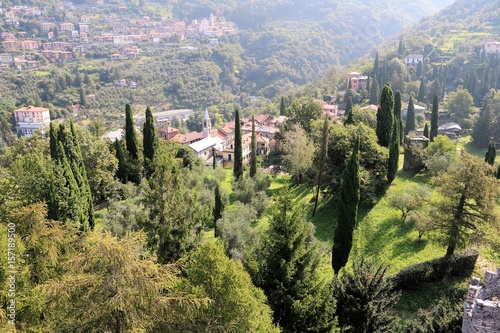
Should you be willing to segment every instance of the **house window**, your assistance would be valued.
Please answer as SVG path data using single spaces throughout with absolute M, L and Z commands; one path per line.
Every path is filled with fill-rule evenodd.
M 231 161 L 232 159 L 232 158 L 231 154 L 228 154 L 228 161 Z

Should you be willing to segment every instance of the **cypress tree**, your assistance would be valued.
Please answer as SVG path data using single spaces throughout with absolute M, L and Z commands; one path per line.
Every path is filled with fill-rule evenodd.
M 434 95 L 431 118 L 430 131 L 430 138 L 429 138 L 431 142 L 435 140 L 434 139 L 438 134 L 438 121 L 439 113 L 438 109 L 439 107 L 439 103 L 437 94 L 434 94 Z
M 485 162 L 493 166 L 495 161 L 496 155 L 496 150 L 495 145 L 493 141 L 490 141 L 487 152 L 486 151 L 485 158 Z
M 222 217 L 222 213 L 224 210 L 224 206 L 225 206 L 221 196 L 219 185 L 217 184 L 215 187 L 215 194 L 214 192 L 215 198 L 215 204 L 213 209 L 213 213 L 214 233 L 215 237 L 219 237 L 220 233 L 217 227 L 217 221 Z
M 280 104 L 280 116 L 285 116 L 287 115 L 284 99 L 284 97 L 281 97 Z
M 478 119 L 474 127 L 471 135 L 472 137 L 473 143 L 477 146 L 482 148 L 487 146 L 489 141 L 491 137 L 491 128 L 492 118 L 491 109 L 488 103 L 482 110 Z
M 496 175 L 497 179 L 500 179 L 500 165 L 499 163 Z
M 253 115 L 252 117 L 252 127 L 251 146 L 251 150 L 250 171 L 250 177 L 254 177 L 256 175 L 257 169 L 257 154 L 256 139 L 255 124 L 255 120 Z
M 344 267 L 348 260 L 352 245 L 353 232 L 357 223 L 357 213 L 360 196 L 360 192 L 359 185 L 360 181 L 359 168 L 359 150 L 360 140 L 357 136 L 354 146 L 352 154 L 343 173 L 339 193 L 338 214 L 337 225 L 334 236 L 334 242 L 332 252 L 332 266 L 336 275 L 342 267 Z
M 418 102 L 423 102 L 425 97 L 425 89 L 426 91 L 425 83 L 425 79 L 426 78 L 422 77 L 419 88 L 419 90 L 417 98 Z
M 403 57 L 404 55 L 404 50 L 403 37 L 401 36 L 398 47 L 398 53 L 400 57 Z
M 427 138 L 429 138 L 429 132 L 428 123 L 426 122 L 424 127 L 423 136 Z
M 380 105 L 378 109 L 377 116 L 377 123 L 376 132 L 380 146 L 389 147 L 389 143 L 391 138 L 393 128 L 394 118 L 394 98 L 390 84 L 391 83 L 386 83 L 383 88 L 380 100 Z
M 400 143 L 399 127 L 399 123 L 395 122 L 391 139 L 389 150 L 388 171 L 387 178 L 389 182 L 393 181 L 396 175 L 398 169 L 399 159 L 399 152 L 400 148 L 399 141 Z
M 317 181 L 317 189 L 315 197 L 315 202 L 312 214 L 312 216 L 315 216 L 316 211 L 319 198 L 319 193 L 321 185 L 322 175 L 324 165 L 326 161 L 328 150 L 328 143 L 329 125 L 329 121 L 327 116 L 325 116 L 323 127 L 322 135 L 321 148 L 319 154 L 318 166 Z
M 212 165 L 214 171 L 216 168 L 216 158 L 215 149 L 216 148 L 212 147 L 212 159 L 213 157 Z
M 397 124 L 398 136 L 399 134 L 399 141 L 401 145 L 402 143 L 404 138 L 403 131 L 402 112 L 402 108 L 401 95 L 399 91 L 398 90 L 395 94 L 394 111 L 394 115 L 395 121 Z
M 352 99 L 350 95 L 347 99 L 346 104 L 346 108 L 344 117 L 347 119 L 344 121 L 344 125 L 350 125 L 354 124 L 353 116 L 352 111 L 353 107 L 352 103 Z
M 371 86 L 369 103 L 371 104 L 378 105 L 379 100 L 378 99 L 380 94 L 379 89 L 378 81 L 375 78 Z
M 373 70 L 373 74 L 374 78 L 377 82 L 380 82 L 379 62 L 379 58 L 378 53 L 377 51 L 376 56 L 374 62 Z M 374 104 L 378 104 L 376 103 L 371 103 Z M 378 94 L 377 95 L 378 97 Z
M 84 106 L 86 105 L 85 94 L 83 87 L 80 87 L 79 91 L 80 99 L 80 103 L 83 107 Z
M 146 178 L 150 177 L 154 171 L 153 163 L 158 145 L 158 141 L 155 128 L 154 119 L 150 108 L 147 106 L 145 118 L 145 123 L 143 129 L 143 138 L 144 160 L 144 171 Z
M 132 112 L 131 107 L 128 102 L 126 105 L 126 116 L 125 133 L 126 147 L 129 154 L 134 160 L 138 160 L 138 153 L 139 149 L 138 146 L 138 142 L 135 130 L 135 126 Z
M 414 106 L 413 99 L 410 95 L 410 99 L 407 108 L 407 115 L 404 133 L 406 135 L 410 132 L 415 130 L 415 119 Z
M 118 160 L 118 167 L 116 172 L 116 176 L 121 182 L 125 184 L 126 183 L 128 178 L 128 174 L 125 160 L 121 143 L 118 139 L 116 139 L 114 144 L 115 148 L 115 155 Z
M 419 62 L 418 62 L 416 70 L 416 78 L 418 78 L 416 79 L 421 78 L 421 77 L 423 73 L 423 60 Z
M 53 122 L 51 122 L 50 125 L 49 133 L 50 145 L 50 153 L 52 160 L 57 160 L 58 158 L 57 154 L 58 138 L 58 133 Z
M 240 109 L 236 108 L 235 113 L 235 127 L 234 150 L 234 156 L 233 175 L 235 180 L 239 180 L 243 174 L 243 167 L 242 144 L 242 140 L 241 127 L 239 110 Z

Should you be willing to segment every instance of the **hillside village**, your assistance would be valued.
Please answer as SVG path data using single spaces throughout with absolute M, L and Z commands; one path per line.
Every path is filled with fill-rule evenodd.
M 122 52 L 108 54 L 108 60 L 120 60 L 127 59 L 132 60 L 140 58 L 141 50 L 137 45 L 160 45 L 187 40 L 197 40 L 205 37 L 210 45 L 216 45 L 220 36 L 237 34 L 238 30 L 234 22 L 220 21 L 212 14 L 207 18 L 194 19 L 190 22 L 182 21 L 175 21 L 168 17 L 135 17 L 123 6 L 118 6 L 118 12 L 105 15 L 100 9 L 105 8 L 103 1 L 98 1 L 94 6 L 82 5 L 76 5 L 70 2 L 59 3 L 53 8 L 42 8 L 16 5 L 8 6 L 2 2 L 0 6 L 0 17 L 4 18 L 7 25 L 12 27 L 13 32 L 3 31 L 0 36 L 3 53 L 0 52 L 0 68 L 8 68 L 12 66 L 18 69 L 40 68 L 40 55 L 51 62 L 69 61 L 79 57 L 85 57 L 87 50 L 92 47 L 103 45 L 114 45 Z M 30 25 L 30 31 L 24 31 L 22 23 L 29 19 Z

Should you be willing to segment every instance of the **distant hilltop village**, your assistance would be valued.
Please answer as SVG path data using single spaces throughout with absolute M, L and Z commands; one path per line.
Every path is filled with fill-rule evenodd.
M 113 13 L 103 13 L 104 2 L 99 0 L 94 6 L 82 5 L 75 5 L 71 2 L 57 3 L 55 8 L 50 7 L 40 8 L 33 6 L 10 6 L 0 1 L 0 18 L 15 29 L 1 33 L 0 68 L 7 68 L 13 65 L 19 69 L 30 68 L 38 68 L 39 64 L 37 57 L 41 56 L 52 61 L 67 61 L 72 59 L 76 56 L 83 56 L 91 46 L 112 44 L 118 46 L 123 46 L 121 53 L 114 53 L 109 55 L 109 60 L 136 59 L 140 57 L 140 50 L 138 46 L 129 44 L 142 43 L 179 42 L 204 38 L 212 45 L 218 44 L 219 36 L 238 34 L 238 29 L 234 23 L 218 19 L 215 15 L 211 14 L 206 18 L 195 19 L 190 22 L 180 21 L 173 21 L 167 17 L 153 18 L 148 16 L 134 17 L 128 12 L 126 6 L 118 6 Z M 20 23 L 28 20 L 35 28 L 28 31 L 22 31 Z M 54 17 L 62 18 L 57 21 Z

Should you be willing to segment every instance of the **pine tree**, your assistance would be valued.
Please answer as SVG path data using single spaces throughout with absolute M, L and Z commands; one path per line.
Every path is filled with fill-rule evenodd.
M 491 137 L 491 128 L 492 118 L 491 109 L 488 103 L 482 110 L 478 119 L 473 129 L 471 136 L 474 144 L 479 147 L 483 148 L 487 146 L 489 141 Z
M 151 110 L 148 106 L 146 112 L 145 119 L 145 123 L 143 129 L 143 138 L 144 160 L 144 171 L 146 178 L 150 177 L 154 171 L 154 167 L 153 163 L 155 156 L 158 144 L 158 140 L 155 127 L 154 120 Z
M 426 92 L 425 79 L 423 76 L 420 83 L 419 90 L 417 100 L 419 102 L 424 102 Z
M 218 183 L 215 187 L 214 193 L 215 199 L 215 204 L 213 210 L 213 215 L 214 231 L 215 237 L 219 237 L 220 233 L 217 227 L 217 222 L 222 216 L 222 212 L 224 211 L 225 205 L 222 199 L 219 186 Z
M 284 97 L 281 97 L 280 104 L 280 116 L 286 116 L 287 114 L 285 104 Z
M 414 106 L 413 99 L 410 95 L 410 99 L 407 108 L 407 114 L 405 128 L 404 132 L 406 136 L 407 135 L 410 134 L 408 133 L 415 130 L 415 119 Z
M 125 133 L 126 147 L 129 154 L 134 160 L 138 160 L 138 153 L 139 149 L 138 146 L 138 142 L 135 130 L 135 126 L 132 111 L 130 104 L 126 103 L 126 118 Z
M 338 214 L 337 225 L 334 237 L 334 243 L 332 251 L 332 264 L 335 274 L 338 274 L 339 270 L 344 267 L 348 260 L 352 245 L 353 232 L 357 224 L 357 213 L 360 196 L 360 191 L 359 187 L 360 183 L 359 166 L 359 150 L 360 140 L 358 136 L 355 142 L 352 154 L 343 173 L 339 193 Z
M 430 131 L 430 138 L 429 138 L 431 142 L 435 140 L 434 139 L 438 134 L 438 122 L 439 112 L 438 107 L 439 109 L 439 103 L 437 94 L 434 94 L 434 95 L 431 118 Z
M 254 177 L 256 175 L 257 171 L 257 149 L 256 145 L 257 145 L 256 139 L 255 124 L 255 119 L 253 115 L 252 118 L 252 126 L 251 147 L 250 168 L 250 177 Z
M 486 151 L 485 158 L 485 162 L 493 166 L 495 161 L 496 155 L 496 150 L 495 145 L 493 141 L 490 141 L 487 152 Z
M 330 332 L 333 325 L 333 316 L 332 295 L 328 291 L 328 285 L 318 271 L 321 264 L 321 256 L 318 250 L 318 243 L 314 236 L 314 228 L 305 218 L 305 211 L 300 203 L 294 199 L 289 189 L 285 188 L 277 197 L 275 204 L 269 209 L 269 227 L 266 232 L 261 251 L 263 259 L 259 267 L 259 271 L 252 276 L 254 283 L 263 290 L 273 311 L 274 322 L 280 325 L 285 332 Z
M 426 122 L 424 127 L 423 134 L 424 137 L 429 138 L 429 132 L 428 123 Z
M 379 101 L 378 99 L 380 94 L 379 89 L 378 81 L 375 79 L 374 78 L 373 83 L 371 86 L 370 94 L 369 103 L 374 105 L 378 105 Z
M 353 107 L 352 103 L 352 99 L 350 95 L 347 99 L 346 104 L 345 115 L 343 116 L 347 119 L 344 121 L 344 125 L 353 125 L 354 123 L 352 111 Z
M 128 178 L 128 174 L 125 160 L 121 143 L 118 139 L 116 139 L 114 144 L 115 148 L 115 155 L 118 160 L 118 167 L 116 172 L 116 176 L 121 182 L 125 184 L 126 183 Z
M 399 165 L 400 138 L 399 131 L 399 123 L 395 122 L 392 135 L 390 144 L 389 149 L 388 171 L 387 178 L 389 182 L 393 181 L 396 175 Z
M 378 139 L 380 145 L 384 147 L 388 147 L 391 137 L 393 128 L 394 118 L 394 98 L 390 84 L 391 83 L 387 83 L 383 88 L 380 100 L 380 105 L 378 109 L 377 116 L 377 123 L 376 132 Z
M 239 180 L 243 174 L 243 167 L 242 144 L 242 140 L 241 127 L 239 110 L 240 109 L 236 108 L 235 113 L 235 126 L 234 149 L 234 158 L 233 175 L 235 180 Z

